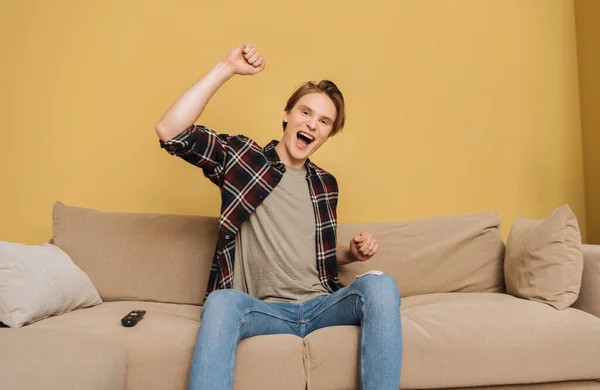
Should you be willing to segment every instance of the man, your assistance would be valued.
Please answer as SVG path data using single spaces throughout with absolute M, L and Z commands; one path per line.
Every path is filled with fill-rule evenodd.
M 156 127 L 161 146 L 169 152 L 201 168 L 207 178 L 220 187 L 222 202 L 217 245 L 190 371 L 189 389 L 233 390 L 237 346 L 241 339 L 264 334 L 293 334 L 302 337 L 320 328 L 338 325 L 361 325 L 360 389 L 395 390 L 399 388 L 402 348 L 402 338 L 399 307 L 400 300 L 395 281 L 391 276 L 376 271 L 359 276 L 349 286 L 339 288 L 336 266 L 354 261 L 367 261 L 378 251 L 379 245 L 372 235 L 364 232 L 352 238 L 348 247 L 337 244 L 336 237 L 337 218 L 336 213 L 338 187 L 334 177 L 310 161 L 309 157 L 342 128 L 345 120 L 344 98 L 334 83 L 326 80 L 316 84 L 307 82 L 291 96 L 284 110 L 281 142 L 273 141 L 263 148 L 244 136 L 219 135 L 206 127 L 194 124 L 217 89 L 235 75 L 254 75 L 265 69 L 266 61 L 251 45 L 240 45 L 183 94 L 166 113 Z

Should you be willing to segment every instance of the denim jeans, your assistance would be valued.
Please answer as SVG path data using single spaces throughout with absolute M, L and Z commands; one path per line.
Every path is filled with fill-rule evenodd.
M 239 341 L 245 338 L 261 335 L 280 334 L 291 334 L 303 337 L 320 328 L 341 325 L 361 325 L 359 374 L 361 390 L 399 390 L 402 353 L 402 336 L 400 316 L 400 298 L 394 278 L 386 274 L 367 273 L 358 277 L 349 285 L 327 296 L 321 296 L 302 303 L 278 302 L 264 302 L 238 290 L 228 289 L 214 291 L 208 296 L 201 314 L 201 323 L 191 364 L 189 382 L 189 390 L 233 390 L 236 356 Z

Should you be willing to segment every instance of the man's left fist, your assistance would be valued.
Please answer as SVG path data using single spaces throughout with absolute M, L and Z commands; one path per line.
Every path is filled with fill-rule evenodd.
M 350 241 L 350 250 L 353 256 L 359 261 L 365 261 L 370 259 L 379 249 L 379 245 L 376 239 L 370 233 L 362 232 L 358 235 L 353 237 Z

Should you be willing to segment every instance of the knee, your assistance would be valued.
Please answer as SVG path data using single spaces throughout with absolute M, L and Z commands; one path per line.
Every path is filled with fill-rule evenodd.
M 398 307 L 400 304 L 400 296 L 397 287 L 396 280 L 391 275 L 385 274 L 368 274 L 357 277 L 356 286 L 362 293 L 365 299 L 381 303 L 397 303 Z

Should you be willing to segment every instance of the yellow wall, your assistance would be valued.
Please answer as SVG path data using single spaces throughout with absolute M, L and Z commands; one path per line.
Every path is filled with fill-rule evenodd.
M 219 190 L 204 178 L 200 170 L 160 150 L 153 127 L 171 103 L 238 43 L 251 42 L 270 60 L 266 71 L 254 77 L 235 77 L 212 99 L 200 122 L 221 132 L 244 133 L 262 144 L 280 136 L 282 111 L 288 95 L 304 80 L 330 78 L 338 84 L 347 99 L 348 117 L 346 129 L 315 154 L 313 160 L 336 175 L 341 186 L 339 222 L 399 220 L 493 210 L 501 216 L 505 236 L 516 216 L 540 219 L 565 202 L 571 205 L 584 229 L 585 215 L 573 1 L 493 0 L 441 0 L 356 2 L 311 0 L 301 2 L 259 1 L 43 1 L 1 0 L 0 5 L 0 40 L 3 59 L 0 71 L 3 149 L 0 155 L 0 239 L 38 244 L 51 237 L 51 208 L 54 201 L 109 211 L 159 212 L 218 215 Z
M 585 181 L 587 232 L 588 243 L 600 244 L 600 114 L 600 76 L 599 72 L 600 66 L 600 2 L 596 0 L 576 0 L 575 5 L 576 17 L 579 79 L 581 104 Z

